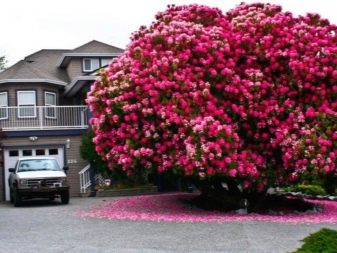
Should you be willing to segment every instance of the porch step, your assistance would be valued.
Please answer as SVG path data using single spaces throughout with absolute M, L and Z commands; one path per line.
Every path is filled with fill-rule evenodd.
M 88 197 L 92 194 L 89 192 L 85 192 L 87 193 L 80 193 L 80 197 Z
M 96 191 L 91 191 L 89 190 L 85 193 L 80 193 L 80 196 L 83 197 L 96 197 L 97 193 Z

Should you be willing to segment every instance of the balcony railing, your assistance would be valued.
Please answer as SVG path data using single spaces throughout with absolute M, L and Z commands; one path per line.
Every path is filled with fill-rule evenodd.
M 88 128 L 88 110 L 87 106 L 35 106 L 18 106 L 8 107 L 0 106 L 0 127 L 3 131 L 32 130 L 42 130 L 65 129 L 83 129 Z

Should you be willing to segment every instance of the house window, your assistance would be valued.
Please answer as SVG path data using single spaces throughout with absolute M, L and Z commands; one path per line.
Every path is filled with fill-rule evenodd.
M 21 118 L 35 118 L 36 116 L 36 91 L 30 91 L 26 90 L 28 91 L 19 91 L 17 92 L 18 102 L 18 117 Z
M 45 107 L 46 105 L 45 112 L 45 117 L 48 118 L 56 118 L 56 93 L 50 92 L 45 92 Z
M 19 151 L 17 150 L 10 150 L 9 153 L 10 158 L 11 157 L 15 157 L 19 156 Z
M 49 149 L 49 155 L 58 155 L 58 149 Z
M 98 58 L 84 58 L 83 61 L 83 72 L 91 72 L 99 68 L 100 67 L 99 60 Z
M 7 119 L 8 117 L 8 93 L 6 92 L 1 92 L 0 95 L 0 120 L 3 119 Z
M 112 60 L 113 59 L 107 58 L 102 58 L 101 61 L 101 67 L 104 67 L 110 64 Z
M 44 156 L 45 154 L 45 150 L 43 149 L 37 149 L 36 152 L 36 156 Z
M 32 150 L 23 150 L 23 152 L 22 150 L 23 154 L 22 152 L 23 156 L 32 156 Z

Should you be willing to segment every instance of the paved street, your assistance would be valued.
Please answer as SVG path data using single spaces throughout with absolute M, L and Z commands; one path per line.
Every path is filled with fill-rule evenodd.
M 0 203 L 0 253 L 33 252 L 84 252 L 114 252 L 195 252 L 262 253 L 282 253 L 291 252 L 301 245 L 300 240 L 304 237 L 322 227 L 329 227 L 337 229 L 337 225 L 302 225 L 261 222 L 233 222 L 221 224 L 215 223 L 178 223 L 117 221 L 77 217 L 72 214 L 76 211 L 83 210 L 102 203 L 109 198 L 72 198 L 70 205 L 62 205 L 57 202 L 30 202 L 23 207 L 15 208 L 9 203 L 5 202 Z

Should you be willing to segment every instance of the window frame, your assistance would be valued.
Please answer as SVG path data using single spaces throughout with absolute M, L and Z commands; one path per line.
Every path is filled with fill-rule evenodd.
M 48 148 L 48 156 L 55 155 L 59 155 L 59 149 L 57 148 Z M 52 152 L 49 151 L 53 150 L 52 151 Z M 55 153 L 53 152 L 56 151 Z M 50 154 L 53 153 L 55 154 Z
M 100 58 L 100 65 L 101 69 L 103 67 L 109 66 L 111 63 L 113 59 L 114 58 Z M 106 60 L 109 62 L 107 64 L 103 65 L 103 61 Z
M 36 118 L 37 116 L 37 94 L 36 90 L 18 90 L 16 91 L 17 97 L 17 104 L 18 110 L 17 108 L 18 118 L 21 119 L 25 119 Z M 25 93 L 29 93 L 27 92 L 32 92 L 34 94 L 35 98 L 34 104 L 29 104 L 21 105 L 20 100 L 20 94 Z M 34 115 L 30 116 L 24 116 L 20 115 L 20 107 L 23 107 L 21 106 L 27 107 L 32 106 L 33 108 Z
M 22 150 L 22 154 L 23 158 L 25 156 L 33 156 L 33 149 L 24 149 Z M 29 153 L 30 154 L 26 155 L 25 154 L 24 155 L 25 151 Z
M 10 157 L 19 157 L 20 155 L 20 153 L 18 149 L 12 149 L 8 151 L 9 158 Z M 15 155 L 11 155 L 11 152 L 17 152 L 17 154 Z
M 55 92 L 48 91 L 44 91 L 44 99 L 45 113 L 45 118 L 50 119 L 56 119 L 57 117 L 57 112 L 56 108 L 57 104 L 57 93 Z M 55 103 L 54 105 L 50 104 L 47 103 L 47 98 L 46 100 L 47 95 L 53 95 L 55 99 Z M 48 115 L 48 111 L 51 109 L 53 109 L 54 113 L 53 116 Z
M 46 154 L 46 149 L 40 148 L 41 149 L 38 148 L 36 149 L 35 150 L 35 156 L 45 156 Z M 38 154 L 38 151 L 43 151 L 43 154 Z
M 88 58 L 83 58 L 82 61 L 82 70 L 84 73 L 91 72 L 95 70 L 100 68 L 101 67 L 100 64 L 100 58 L 90 58 L 86 57 Z M 98 62 L 98 68 L 93 68 L 92 60 L 93 62 L 93 60 L 97 60 Z M 85 66 L 85 61 L 88 60 L 90 61 L 90 69 L 86 69 Z
M 8 119 L 8 91 L 2 91 L 1 90 L 0 95 L 2 94 L 6 94 L 6 101 L 5 105 L 1 105 L 0 103 L 0 108 L 4 107 L 6 113 L 5 112 L 6 116 L 5 117 L 1 117 L 0 115 L 0 120 L 4 120 Z

